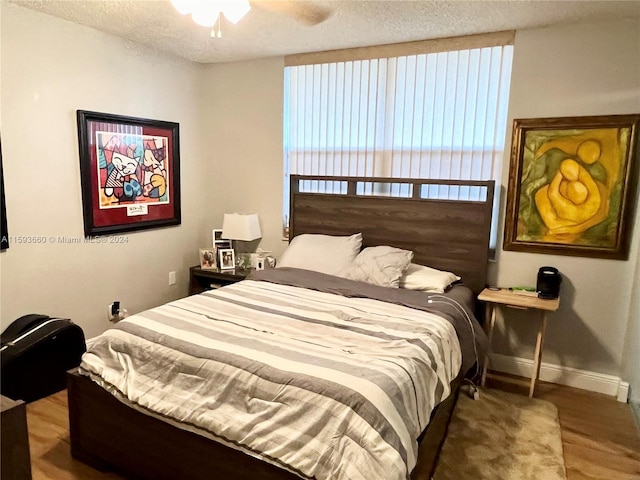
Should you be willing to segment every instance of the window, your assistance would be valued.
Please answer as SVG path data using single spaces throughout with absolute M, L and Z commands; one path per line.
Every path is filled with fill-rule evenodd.
M 512 56 L 513 32 L 501 32 L 497 34 L 403 44 L 287 57 L 284 75 L 284 213 L 286 226 L 289 207 L 289 174 L 486 180 L 493 179 L 499 184 L 504 147 Z M 338 187 L 324 182 L 310 182 L 309 188 L 319 191 L 333 192 Z M 499 199 L 497 188 L 491 247 L 495 248 Z M 408 194 L 399 187 L 385 194 L 402 196 Z

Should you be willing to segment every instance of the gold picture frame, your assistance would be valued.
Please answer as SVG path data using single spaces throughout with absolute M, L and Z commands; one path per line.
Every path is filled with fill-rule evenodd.
M 503 250 L 616 259 L 627 259 L 631 232 L 631 221 L 637 183 L 638 129 L 640 114 L 625 115 L 523 119 L 514 120 L 504 236 Z

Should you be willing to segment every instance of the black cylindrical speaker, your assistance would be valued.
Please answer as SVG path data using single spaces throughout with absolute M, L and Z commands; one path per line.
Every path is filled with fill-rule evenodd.
M 558 270 L 554 267 L 548 266 L 544 266 L 539 269 L 537 280 L 537 289 L 539 298 L 546 299 L 553 299 L 558 298 L 559 295 L 560 285 L 562 281 L 562 277 Z

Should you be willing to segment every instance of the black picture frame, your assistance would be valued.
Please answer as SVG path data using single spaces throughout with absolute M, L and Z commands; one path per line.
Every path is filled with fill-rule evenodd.
M 0 216 L 1 216 L 0 221 L 0 250 L 5 250 L 9 248 L 9 240 L 7 222 L 6 207 L 5 200 L 4 177 L 3 173 L 2 152 L 2 145 L 0 139 L 0 204 L 1 202 L 0 211 L 1 209 Z
M 86 236 L 106 235 L 181 224 L 179 123 L 81 110 L 77 110 L 77 116 L 80 168 L 83 208 L 84 232 Z

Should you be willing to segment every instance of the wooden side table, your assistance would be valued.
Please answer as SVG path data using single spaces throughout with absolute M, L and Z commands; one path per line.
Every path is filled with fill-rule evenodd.
M 486 302 L 487 316 L 489 320 L 488 332 L 489 346 L 491 345 L 495 323 L 497 306 L 504 306 L 526 310 L 531 309 L 539 311 L 539 325 L 534 353 L 534 368 L 530 382 L 526 382 L 529 386 L 529 397 L 533 396 L 539 377 L 545 332 L 546 330 L 546 313 L 556 311 L 559 307 L 560 299 L 541 299 L 537 297 L 520 294 L 508 289 L 501 289 L 497 290 L 486 288 L 478 295 L 478 300 Z M 482 372 L 481 385 L 485 386 L 489 359 L 487 354 Z M 519 383 L 522 383 L 518 380 L 510 380 Z
M 240 268 L 224 270 L 218 269 L 203 269 L 198 266 L 190 267 L 189 295 L 197 294 L 210 289 L 238 282 L 245 279 L 255 269 L 240 269 Z

